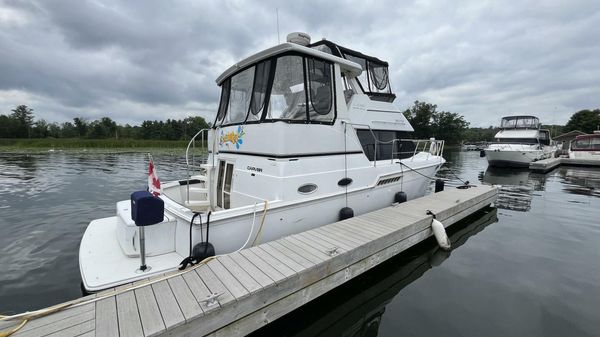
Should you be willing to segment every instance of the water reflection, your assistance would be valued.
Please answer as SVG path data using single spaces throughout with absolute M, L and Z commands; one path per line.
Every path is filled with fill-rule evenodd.
M 485 172 L 480 172 L 479 176 L 479 180 L 487 184 L 500 186 L 498 198 L 496 205 L 498 208 L 524 212 L 530 211 L 531 206 L 532 197 L 534 191 L 545 191 L 546 175 L 543 174 L 533 173 L 527 169 L 512 169 L 488 167 Z
M 589 196 L 600 197 L 600 170 L 596 168 L 574 167 L 561 167 L 558 171 L 559 176 L 563 179 L 563 190 L 569 193 Z
M 444 252 L 437 247 L 434 240 L 430 239 L 406 251 L 394 258 L 310 303 L 286 316 L 253 333 L 252 336 L 274 335 L 299 336 L 377 336 L 382 318 L 385 313 L 386 307 L 402 289 L 419 278 L 429 270 L 440 265 L 450 257 L 451 252 Z M 448 233 L 452 243 L 452 248 L 455 249 L 466 243 L 469 238 L 485 229 L 488 225 L 497 222 L 497 210 L 492 207 L 479 212 L 450 228 Z

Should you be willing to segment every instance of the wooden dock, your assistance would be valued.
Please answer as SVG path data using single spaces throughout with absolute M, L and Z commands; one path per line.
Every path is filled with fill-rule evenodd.
M 536 172 L 540 172 L 545 173 L 550 171 L 557 167 L 562 165 L 573 166 L 581 166 L 600 167 L 600 161 L 587 160 L 581 159 L 560 157 L 558 158 L 550 158 L 533 162 L 530 164 L 529 169 Z
M 429 209 L 446 227 L 493 203 L 497 197 L 497 188 L 489 186 L 478 186 L 467 189 L 449 188 L 445 191 L 270 242 L 234 253 L 220 256 L 192 269 L 130 284 L 79 299 L 69 308 L 28 322 L 14 336 L 214 336 L 243 336 L 290 312 L 431 236 L 431 215 L 426 214 Z M 1 331 L 19 322 L 0 322 Z

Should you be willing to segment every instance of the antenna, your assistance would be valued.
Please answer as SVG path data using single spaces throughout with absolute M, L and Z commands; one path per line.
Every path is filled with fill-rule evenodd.
M 280 36 L 279 23 L 278 8 L 276 8 L 276 14 L 277 26 L 277 30 L 278 44 L 280 44 Z

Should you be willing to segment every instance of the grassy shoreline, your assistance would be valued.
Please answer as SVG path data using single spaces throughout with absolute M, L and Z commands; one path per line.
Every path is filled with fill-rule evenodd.
M 184 152 L 189 141 L 150 140 L 140 139 L 99 139 L 57 138 L 45 138 L 43 139 L 0 139 L 0 152 L 8 153 L 23 152 L 74 151 L 113 152 L 145 152 L 154 148 L 154 150 Z M 195 144 L 199 148 L 200 144 Z

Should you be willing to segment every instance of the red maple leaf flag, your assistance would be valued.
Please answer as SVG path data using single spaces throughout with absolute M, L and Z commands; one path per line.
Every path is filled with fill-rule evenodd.
M 155 168 L 153 162 L 152 156 L 149 155 L 149 160 L 148 181 L 148 191 L 152 193 L 155 197 L 161 194 L 161 184 L 156 174 Z

